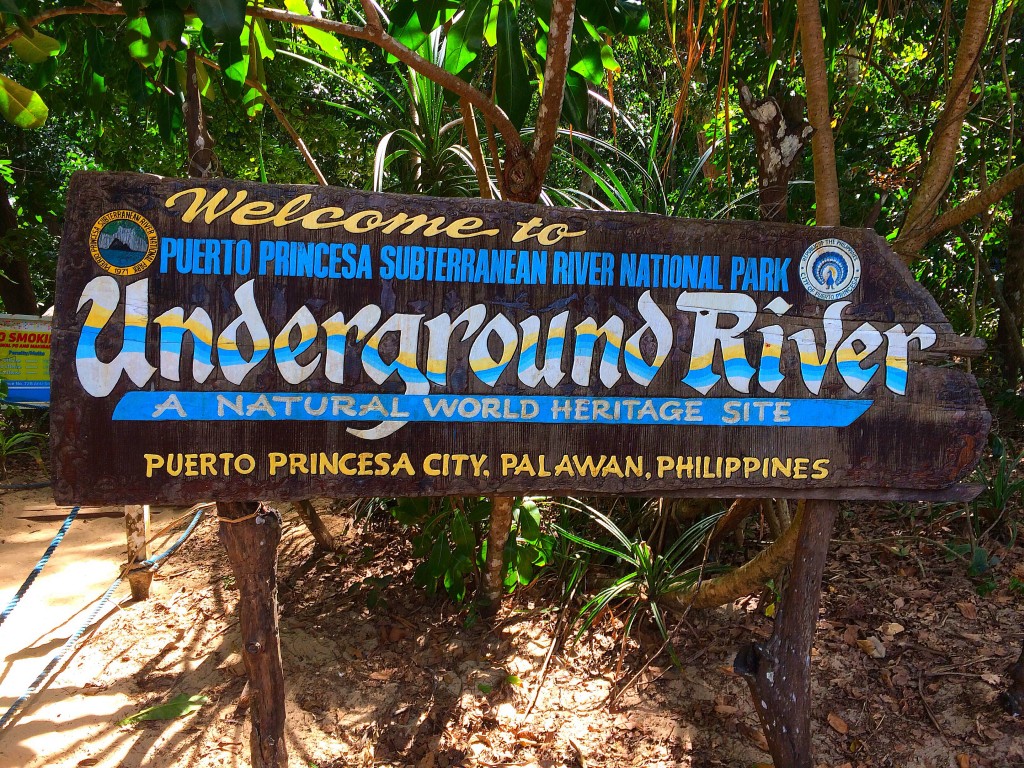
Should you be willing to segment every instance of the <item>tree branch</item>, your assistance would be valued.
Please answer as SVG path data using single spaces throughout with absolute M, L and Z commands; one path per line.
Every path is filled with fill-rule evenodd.
M 708 581 L 702 581 L 688 588 L 667 594 L 664 599 L 667 606 L 679 610 L 691 607 L 700 609 L 716 607 L 732 602 L 761 588 L 770 579 L 774 578 L 792 561 L 804 515 L 806 501 L 800 501 L 790 525 L 782 535 L 756 556 L 738 568 Z
M 968 111 L 971 88 L 987 36 L 994 0 L 969 0 L 963 30 L 946 96 L 945 104 L 929 143 L 927 159 L 921 181 L 913 195 L 908 213 L 897 242 L 897 250 L 908 260 L 912 260 L 928 240 L 936 209 L 949 184 L 958 155 L 964 117 Z
M 334 20 L 303 15 L 277 9 L 257 6 L 245 9 L 248 15 L 297 26 L 306 26 L 372 43 L 391 54 L 417 72 L 468 101 L 490 120 L 501 134 L 511 154 L 526 155 L 526 149 L 518 131 L 504 112 L 486 95 L 458 77 L 419 55 L 389 35 L 380 24 L 380 17 L 371 3 L 367 3 L 373 11 L 364 28 Z M 79 14 L 124 15 L 126 10 L 121 4 L 95 0 L 92 5 L 53 9 L 43 12 L 26 22 L 30 28 L 56 17 Z M 19 28 L 0 39 L 0 49 L 4 48 L 24 32 Z
M 366 28 L 374 30 L 383 31 L 383 26 L 377 8 L 373 5 L 372 0 L 361 0 L 361 4 L 366 18 Z
M 85 6 L 80 6 L 49 9 L 31 18 L 26 20 L 25 27 L 34 29 L 38 25 L 57 17 L 72 15 L 124 15 L 124 9 L 120 4 L 104 2 L 97 0 L 92 4 Z M 23 27 L 16 27 L 6 35 L 0 38 L 0 49 L 7 47 L 16 39 L 24 35 Z
M 818 0 L 798 0 L 797 4 L 800 29 L 801 50 L 806 84 L 808 111 L 808 120 L 813 128 L 811 139 L 815 187 L 816 211 L 815 217 L 817 226 L 838 226 L 840 222 L 839 189 L 828 93 L 828 83 L 819 4 Z
M 472 105 L 466 99 L 460 99 L 460 107 L 463 117 L 463 124 L 466 134 L 480 192 L 480 197 L 486 199 L 492 199 L 489 179 L 476 124 Z
M 327 186 L 327 181 L 304 141 L 294 128 L 281 108 L 269 95 L 265 88 L 257 81 L 246 77 L 245 83 L 259 92 L 273 112 L 292 140 L 317 179 L 320 185 Z M 218 70 L 222 69 L 218 64 L 205 57 L 197 55 L 197 59 L 205 64 Z
M 1019 187 L 1024 186 L 1024 165 L 1020 165 L 1008 172 L 995 182 L 953 208 L 934 219 L 923 235 L 924 241 L 921 246 L 933 237 L 955 228 L 983 212 L 1007 196 Z M 901 236 L 896 242 L 897 250 L 901 250 L 900 245 Z
M 957 235 L 971 252 L 984 275 L 989 292 L 1001 312 L 1001 318 L 1005 323 L 1009 331 L 1011 342 L 1008 346 L 1016 366 L 1024 371 L 1024 345 L 1021 341 L 1021 331 L 1013 311 L 1006 299 L 997 281 L 991 267 L 983 256 L 980 248 L 959 225 L 956 229 Z
M 536 194 L 531 202 L 535 202 L 549 167 L 554 147 L 563 100 L 571 46 L 576 0 L 555 0 L 552 4 L 548 35 L 543 88 L 536 124 L 533 145 L 533 169 L 536 181 Z
M 488 96 L 453 74 L 416 53 L 391 36 L 381 28 L 360 27 L 333 20 L 301 15 L 277 9 L 264 7 L 247 8 L 249 15 L 299 26 L 306 26 L 370 42 L 390 53 L 417 72 L 469 102 L 491 120 L 504 139 L 507 147 L 525 149 L 518 131 L 501 108 L 491 101 Z

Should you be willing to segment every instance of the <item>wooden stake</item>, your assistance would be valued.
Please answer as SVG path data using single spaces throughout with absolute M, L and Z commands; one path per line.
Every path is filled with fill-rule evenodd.
M 778 768 L 813 768 L 811 745 L 810 656 L 820 603 L 821 582 L 833 525 L 838 512 L 838 503 L 830 500 L 808 501 L 801 524 L 790 579 L 786 586 L 772 635 L 766 644 L 752 643 L 739 651 L 734 664 L 735 671 L 747 679 L 774 764 Z
M 129 565 L 144 561 L 149 557 L 148 548 L 150 513 L 149 505 L 125 505 L 125 519 L 127 539 L 128 561 Z M 146 600 L 149 596 L 154 573 L 152 568 L 139 568 L 135 570 L 130 570 L 127 575 L 133 600 Z
M 226 551 L 239 591 L 239 613 L 244 662 L 249 677 L 251 722 L 250 744 L 252 768 L 287 768 L 288 761 L 284 735 L 285 713 L 284 675 L 281 657 L 278 621 L 276 576 L 277 550 L 281 537 L 280 517 L 277 512 L 256 502 L 218 502 L 219 537 Z

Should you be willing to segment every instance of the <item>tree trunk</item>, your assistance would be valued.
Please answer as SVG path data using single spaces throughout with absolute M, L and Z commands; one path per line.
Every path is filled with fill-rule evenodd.
M 503 591 L 504 551 L 512 526 L 513 497 L 495 496 L 492 500 L 492 506 L 486 559 L 484 569 L 482 602 L 484 612 L 492 614 L 497 612 Z
M 0 246 L 0 299 L 3 303 L 5 312 L 12 314 L 39 315 L 37 301 L 32 284 L 29 266 L 24 256 L 12 254 L 9 248 Z M 17 227 L 17 218 L 9 199 L 7 186 L 0 181 L 0 243 L 6 235 Z
M 746 84 L 741 84 L 739 92 L 741 107 L 755 134 L 758 166 L 758 186 L 760 198 L 760 218 L 765 221 L 787 221 L 788 185 L 804 149 L 814 130 L 804 116 L 806 101 L 794 92 L 783 97 L 782 103 L 772 96 L 756 100 Z
M 215 143 L 207 128 L 205 116 L 203 111 L 196 64 L 196 55 L 194 50 L 190 48 L 187 53 L 186 67 L 187 77 L 184 115 L 186 126 L 188 149 L 187 173 L 191 178 L 208 178 L 213 175 L 217 160 L 212 148 Z
M 734 663 L 735 671 L 747 679 L 774 764 L 778 768 L 814 768 L 811 744 L 810 654 L 820 605 L 821 582 L 833 525 L 838 512 L 838 503 L 828 500 L 807 502 L 800 528 L 792 569 L 775 622 L 773 633 L 766 644 L 752 643 L 739 651 Z
M 256 502 L 218 502 L 219 537 L 226 551 L 239 591 L 238 607 L 244 660 L 249 682 L 251 723 L 250 742 L 252 768 L 288 768 L 288 759 L 284 737 L 285 711 L 284 675 L 281 657 L 278 617 L 276 572 L 278 547 L 281 537 L 280 517 L 277 512 Z
M 1022 644 L 1021 654 L 1015 663 L 1008 669 L 1006 674 L 1010 681 L 1010 685 L 1002 697 L 1002 701 L 1007 711 L 1014 716 L 1024 715 L 1024 644 Z
M 838 226 L 840 222 L 839 191 L 828 90 L 828 81 L 819 4 L 818 0 L 798 0 L 797 4 L 800 29 L 801 50 L 806 84 L 809 123 L 813 127 L 812 144 L 816 208 L 816 224 L 820 226 Z
M 1018 362 L 1018 356 L 1014 353 L 1021 343 L 1019 332 L 1024 326 L 1024 188 L 1018 188 L 1014 193 L 1012 200 L 1012 216 L 1006 240 L 1006 255 L 1002 288 L 1003 296 L 1012 315 L 1006 318 L 1005 312 L 1001 312 L 995 342 L 995 346 L 1000 352 L 1004 374 L 1009 385 L 1013 387 L 1024 372 Z

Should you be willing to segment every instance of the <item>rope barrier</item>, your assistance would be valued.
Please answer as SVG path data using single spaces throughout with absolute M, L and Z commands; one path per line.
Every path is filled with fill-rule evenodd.
M 51 541 L 43 555 L 0 615 L 0 627 L 4 623 L 46 565 L 53 553 L 60 544 L 80 510 L 80 506 L 75 506 L 66 517 L 56 535 Z
M 24 705 L 39 689 L 52 671 L 75 646 L 94 621 L 129 571 L 136 567 L 156 567 L 163 561 L 175 553 L 195 529 L 208 505 L 201 505 L 196 510 L 194 517 L 188 526 L 173 544 L 161 554 L 140 563 L 134 563 L 123 568 L 120 574 L 106 591 L 86 620 L 68 639 L 28 688 L 10 707 L 0 719 L 0 732 L 7 725 Z
M 45 481 L 28 483 L 6 484 L 0 485 L 0 491 L 13 491 L 39 489 L 51 486 L 51 481 Z

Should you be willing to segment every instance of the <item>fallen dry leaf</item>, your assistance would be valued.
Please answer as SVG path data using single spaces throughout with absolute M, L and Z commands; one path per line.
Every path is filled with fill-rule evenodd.
M 857 643 L 863 652 L 873 658 L 880 659 L 885 658 L 886 654 L 886 646 L 875 636 L 873 635 L 865 639 L 858 640 Z
M 849 730 L 847 723 L 838 715 L 834 713 L 829 713 L 827 719 L 830 726 L 837 732 L 842 735 L 846 735 Z
M 720 704 L 715 706 L 715 712 L 719 714 L 726 715 L 730 715 L 734 714 L 738 712 L 738 708 L 734 706 L 724 704 Z
M 959 753 L 957 757 L 958 768 L 969 768 L 970 764 L 970 758 L 968 754 L 964 753 Z
M 905 626 L 895 622 L 891 622 L 882 625 L 879 629 L 884 635 L 893 636 L 905 631 Z
M 977 618 L 977 611 L 974 605 L 968 602 L 957 602 L 956 606 L 964 618 L 974 622 Z
M 855 624 L 849 624 L 844 631 L 843 639 L 846 644 L 852 647 L 856 647 L 859 633 L 858 628 Z
M 993 673 L 983 673 L 981 676 L 982 680 L 990 685 L 998 687 L 1001 685 L 1001 680 L 1000 676 Z

